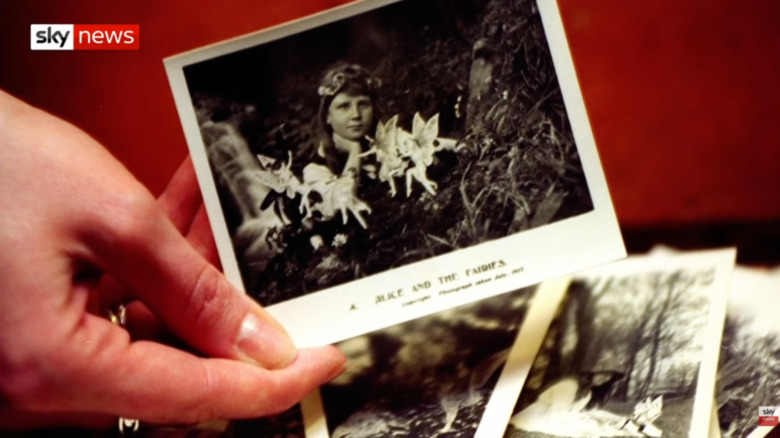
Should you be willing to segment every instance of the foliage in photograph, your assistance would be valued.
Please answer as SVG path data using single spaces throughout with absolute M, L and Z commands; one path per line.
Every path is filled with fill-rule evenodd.
M 593 207 L 536 4 L 529 0 L 426 0 L 394 3 L 379 10 L 186 68 L 186 74 L 247 291 L 267 305 L 591 211 Z M 381 81 L 376 97 L 376 119 L 418 139 L 413 120 L 436 121 L 434 141 L 422 158 L 409 153 L 394 175 L 374 147 L 373 164 L 362 167 L 356 187 L 337 175 L 305 173 L 312 150 L 317 150 L 318 87 L 321 74 L 338 61 L 361 66 Z M 385 133 L 372 131 L 368 136 L 375 144 Z M 330 184 L 327 189 L 311 190 L 318 182 Z M 270 174 L 276 179 L 270 182 L 257 175 Z

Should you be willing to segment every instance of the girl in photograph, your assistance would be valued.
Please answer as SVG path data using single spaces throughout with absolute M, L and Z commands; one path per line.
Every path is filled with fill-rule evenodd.
M 378 112 L 377 107 L 377 92 L 382 82 L 358 64 L 339 63 L 328 69 L 323 76 L 318 91 L 320 102 L 316 124 L 317 136 L 316 150 L 314 160 L 325 164 L 336 176 L 351 176 L 359 180 L 361 166 L 361 154 L 368 149 L 368 136 L 373 136 L 376 128 Z
M 367 158 L 361 156 L 369 147 L 369 138 L 373 136 L 377 126 L 377 92 L 381 82 L 364 68 L 355 64 L 339 63 L 327 69 L 322 78 L 317 90 L 320 100 L 315 126 L 315 139 L 310 150 L 301 161 L 305 163 L 302 172 L 303 182 L 312 189 L 309 195 L 316 214 L 316 223 L 310 244 L 316 248 L 322 245 L 332 245 L 335 237 L 341 233 L 341 240 L 347 239 L 343 225 L 355 220 L 363 230 L 369 227 L 363 215 L 372 211 L 360 194 L 365 192 L 361 175 L 366 164 Z

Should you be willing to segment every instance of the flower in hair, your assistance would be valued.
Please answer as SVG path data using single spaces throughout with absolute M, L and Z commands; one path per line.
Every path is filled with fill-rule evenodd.
M 346 81 L 346 77 L 344 73 L 339 72 L 334 74 L 330 78 L 329 83 L 322 85 L 318 89 L 318 94 L 321 96 L 332 96 L 336 94 L 344 85 Z
M 318 89 L 318 95 L 322 97 L 329 96 L 333 96 L 342 90 L 347 82 L 362 83 L 367 89 L 374 90 L 381 86 L 381 81 L 369 73 L 359 65 L 353 64 L 354 65 L 342 66 L 329 72 L 323 79 L 322 83 Z

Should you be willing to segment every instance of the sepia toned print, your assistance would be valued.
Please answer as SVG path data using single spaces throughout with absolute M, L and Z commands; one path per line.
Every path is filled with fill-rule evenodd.
M 728 281 L 733 265 L 734 251 L 726 250 L 707 253 L 693 253 L 660 260 L 638 257 L 615 263 L 575 277 L 559 316 L 552 325 L 517 404 L 505 437 L 563 436 L 567 437 L 610 436 L 705 436 L 708 431 L 715 381 L 715 371 L 723 324 Z
M 287 326 L 294 339 L 307 345 L 331 342 L 522 287 L 625 254 L 576 83 L 554 3 L 525 0 L 460 1 L 424 0 L 420 1 L 363 1 L 291 24 L 167 59 L 166 66 L 196 167 L 226 273 Z M 331 316 L 317 315 L 333 331 L 314 333 L 301 320 L 301 309 L 327 307 Z
M 757 413 L 758 407 L 777 405 L 780 398 L 780 321 L 777 317 L 777 310 L 780 305 L 780 269 L 766 270 L 743 267 L 736 267 L 732 280 L 719 364 L 716 401 L 721 436 L 725 438 L 749 436 L 758 438 L 767 434 L 773 428 L 765 426 L 758 428 Z

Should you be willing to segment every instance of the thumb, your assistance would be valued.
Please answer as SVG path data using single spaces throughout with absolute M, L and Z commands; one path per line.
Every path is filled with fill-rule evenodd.
M 132 290 L 166 325 L 177 336 L 202 352 L 212 356 L 250 361 L 268 368 L 284 367 L 294 360 L 298 351 L 281 325 L 256 303 L 228 282 L 219 271 L 193 249 L 166 216 L 149 193 L 140 186 L 129 197 L 125 191 L 120 198 L 114 196 L 102 205 L 110 206 L 97 215 L 84 232 L 86 241 L 95 263 Z

